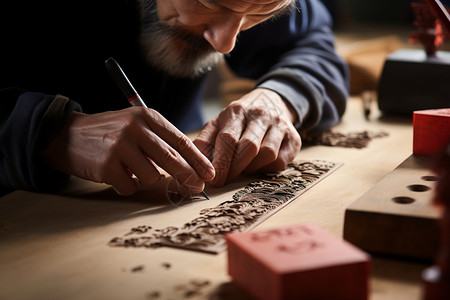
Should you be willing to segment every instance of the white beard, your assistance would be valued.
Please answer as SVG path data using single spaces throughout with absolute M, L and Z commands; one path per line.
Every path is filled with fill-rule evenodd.
M 203 37 L 196 36 L 178 28 L 166 25 L 161 23 L 158 17 L 156 8 L 153 4 L 154 0 L 140 0 L 141 24 L 140 42 L 146 61 L 156 68 L 173 76 L 185 78 L 194 78 L 203 75 L 212 69 L 219 61 L 223 55 L 215 50 Z

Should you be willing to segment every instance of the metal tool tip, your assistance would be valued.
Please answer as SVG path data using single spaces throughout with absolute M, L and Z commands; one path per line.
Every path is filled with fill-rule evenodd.
M 210 199 L 204 191 L 202 191 L 201 193 L 207 200 L 211 200 Z

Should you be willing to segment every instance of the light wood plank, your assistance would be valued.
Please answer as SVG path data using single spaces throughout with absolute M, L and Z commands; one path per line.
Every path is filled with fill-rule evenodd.
M 132 227 L 147 224 L 157 228 L 163 228 L 168 224 L 182 226 L 184 220 L 194 218 L 200 209 L 214 206 L 215 202 L 230 196 L 234 190 L 242 187 L 246 182 L 237 182 L 216 190 L 208 188 L 207 193 L 217 200 L 202 201 L 179 206 L 173 206 L 164 195 L 165 180 L 153 188 L 130 197 L 118 197 L 108 186 L 75 180 L 61 195 L 39 194 L 21 191 L 17 191 L 0 199 L 0 299 L 150 299 L 157 291 L 162 299 L 183 299 L 189 290 L 198 292 L 188 299 L 248 299 L 245 293 L 233 284 L 227 273 L 226 257 L 224 253 L 213 255 L 168 248 L 151 249 L 117 248 L 108 246 L 109 240 L 119 234 L 125 234 Z M 342 121 L 334 130 L 342 132 L 368 130 L 389 132 L 388 137 L 373 140 L 366 149 L 351 149 L 320 146 L 304 147 L 297 158 L 302 160 L 317 159 L 342 162 L 342 167 L 252 230 L 272 228 L 294 224 L 313 223 L 342 238 L 345 209 L 364 194 L 410 155 L 412 150 L 412 121 L 382 117 L 374 108 L 369 121 L 364 119 L 360 98 L 352 98 Z M 427 265 L 413 262 L 404 262 L 375 258 L 373 262 L 371 285 L 371 299 L 420 299 L 421 291 L 420 273 Z M 193 280 L 210 282 L 201 288 L 194 289 Z M 143 266 L 142 271 L 131 271 L 138 266 Z M 169 262 L 170 268 L 162 267 Z

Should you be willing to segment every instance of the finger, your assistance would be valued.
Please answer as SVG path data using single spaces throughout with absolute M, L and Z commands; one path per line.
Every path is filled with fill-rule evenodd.
M 194 168 L 185 160 L 183 156 L 153 132 L 147 129 L 146 138 L 140 140 L 140 144 L 139 146 L 145 154 L 153 160 L 156 164 L 167 172 L 192 193 L 198 193 L 202 191 L 204 187 L 204 181 L 198 174 Z
M 245 170 L 245 171 L 249 173 L 253 173 L 270 164 L 274 162 L 278 158 L 280 149 L 285 135 L 285 131 L 278 126 L 271 126 L 266 133 L 263 140 L 259 151 L 257 156 L 249 163 Z
M 289 135 L 288 133 L 284 138 L 277 156 L 276 160 L 269 164 L 259 169 L 262 172 L 270 172 L 279 171 L 285 169 L 289 163 L 293 161 L 295 157 L 301 149 L 301 139 L 296 130 L 294 128 L 294 132 L 291 131 Z
M 134 141 L 139 139 L 140 135 L 137 136 L 129 135 L 121 138 L 119 142 L 115 143 L 115 146 L 108 157 L 103 160 L 103 168 L 99 169 L 105 169 L 102 176 L 114 184 L 115 189 L 122 194 L 128 194 L 133 192 L 134 187 L 128 187 L 128 179 L 132 178 L 134 183 L 139 183 L 137 186 L 142 185 L 149 185 L 160 180 L 161 177 L 159 172 L 154 165 L 144 154 L 139 147 Z M 122 172 L 122 166 L 125 171 L 126 177 Z M 132 177 L 136 175 L 136 179 Z M 125 188 L 120 186 L 125 185 Z M 138 182 L 134 179 L 140 180 Z M 117 178 L 116 176 L 121 176 Z
M 122 149 L 122 153 L 120 154 L 124 156 L 123 162 L 128 168 L 129 172 L 135 175 L 139 181 L 140 185 L 149 185 L 153 184 L 161 179 L 161 175 L 152 161 L 146 157 L 142 151 L 138 148 L 132 148 L 128 142 Z
M 244 124 L 242 117 L 237 117 L 237 116 L 233 119 L 229 119 L 229 121 L 224 128 L 221 129 L 216 138 L 215 143 L 214 157 L 212 162 L 214 167 L 216 171 L 216 175 L 210 183 L 214 186 L 221 186 L 225 183 L 228 176 L 229 171 L 231 163 L 235 154 L 238 143 L 241 136 Z
M 170 146 L 171 150 L 166 155 L 170 162 L 177 161 L 181 161 L 178 156 L 179 155 L 187 162 L 204 181 L 211 180 L 215 176 L 215 171 L 213 166 L 206 156 L 204 156 L 191 140 L 157 112 L 150 109 L 146 111 L 148 112 L 148 117 L 146 120 L 149 127 L 157 136 L 164 138 L 165 143 Z
M 219 127 L 217 125 L 217 120 L 212 120 L 206 124 L 197 137 L 193 140 L 194 145 L 198 148 L 200 152 L 204 155 L 212 162 L 214 156 L 215 140 L 217 135 L 219 131 Z
M 254 159 L 258 154 L 260 150 L 261 144 L 268 129 L 266 123 L 260 119 L 256 119 L 249 123 L 246 128 L 243 134 L 238 143 L 230 168 L 227 178 L 227 182 L 231 181 L 239 175 Z
M 138 188 L 138 184 L 129 174 L 126 167 L 120 164 L 117 164 L 109 169 L 111 176 L 105 183 L 110 184 L 119 195 L 126 196 L 134 194 Z

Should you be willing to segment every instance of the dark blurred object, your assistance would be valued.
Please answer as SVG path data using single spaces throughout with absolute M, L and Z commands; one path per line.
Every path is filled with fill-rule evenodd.
M 378 102 L 380 110 L 385 113 L 404 114 L 410 115 L 416 110 L 443 108 L 450 106 L 450 88 L 447 77 L 450 72 L 450 52 L 436 50 L 449 35 L 450 29 L 450 17 L 445 7 L 437 0 L 424 0 L 410 4 L 416 16 L 414 23 L 418 30 L 411 33 L 411 41 L 423 43 L 425 50 L 400 50 L 390 55 L 385 62 L 378 88 Z
M 388 56 L 383 68 L 378 87 L 378 102 L 379 108 L 383 113 L 394 114 L 404 114 L 412 117 L 413 111 L 418 110 L 445 108 L 450 106 L 450 85 L 448 81 L 448 74 L 450 74 L 450 52 L 438 51 L 434 57 L 427 57 L 424 50 L 404 49 L 395 52 Z
M 441 238 L 440 245 L 435 261 L 435 265 L 425 270 L 423 274 L 423 279 L 425 283 L 424 296 L 424 300 L 450 299 L 450 142 L 443 150 L 436 164 L 435 170 L 439 179 L 437 185 L 434 200 L 435 205 L 441 206 L 443 209 L 442 217 L 440 221 Z
M 335 24 L 339 23 L 339 14 L 337 8 L 337 4 L 338 0 L 321 0 L 321 2 L 325 5 L 333 19 L 334 23 Z
M 340 0 L 341 7 L 341 11 L 346 14 L 350 14 L 350 18 L 355 22 L 360 23 L 371 23 L 394 24 L 410 24 L 412 20 L 412 14 L 410 8 L 410 0 L 394 0 L 396 1 L 388 0 L 369 1 L 353 0 Z

